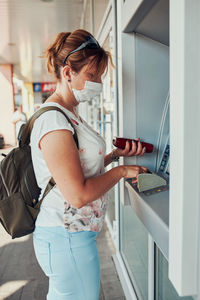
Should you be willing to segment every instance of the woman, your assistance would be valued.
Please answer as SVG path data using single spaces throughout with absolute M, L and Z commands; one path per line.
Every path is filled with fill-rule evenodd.
M 73 137 L 74 129 L 60 111 L 49 111 L 40 116 L 35 122 L 31 137 L 32 158 L 38 184 L 44 190 L 51 176 L 55 179 L 56 185 L 44 199 L 37 219 L 34 234 L 34 246 L 37 259 L 44 272 L 49 278 L 49 288 L 47 300 L 99 300 L 100 276 L 99 259 L 96 244 L 96 238 L 102 227 L 107 203 L 105 193 L 109 190 L 122 178 L 134 178 L 139 173 L 148 171 L 145 167 L 135 166 L 118 166 L 104 173 L 104 167 L 120 156 L 143 155 L 145 151 L 139 142 L 137 149 L 134 142 L 132 148 L 127 144 L 124 150 L 117 149 L 105 156 L 105 142 L 78 114 L 76 108 L 80 102 L 89 101 L 101 92 L 102 88 L 101 78 L 111 59 L 110 53 L 101 48 L 98 43 L 91 34 L 83 30 L 77 30 L 71 33 L 60 33 L 46 51 L 47 65 L 48 70 L 55 75 L 57 82 L 56 91 L 46 101 L 42 106 L 56 106 L 62 109 L 72 121 L 78 137 L 79 147 L 78 149 Z

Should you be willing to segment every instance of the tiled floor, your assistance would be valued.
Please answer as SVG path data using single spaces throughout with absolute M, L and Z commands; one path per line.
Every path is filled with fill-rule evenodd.
M 105 223 L 102 232 L 99 234 L 98 239 L 98 245 L 99 253 L 101 264 L 101 295 L 100 300 L 125 300 L 125 297 L 116 271 L 112 257 L 112 256 L 115 252 L 115 248 L 114 247 L 108 230 L 106 226 L 106 224 Z
M 34 253 L 32 243 L 32 237 L 31 235 L 17 239 L 12 240 L 0 225 L 0 300 L 45 300 L 45 296 L 47 292 L 48 285 L 48 281 L 38 265 Z M 115 268 L 112 258 L 112 255 L 115 251 L 108 231 L 105 224 L 103 230 L 99 235 L 98 240 L 98 244 L 101 263 L 101 289 L 100 300 L 123 300 L 125 299 Z

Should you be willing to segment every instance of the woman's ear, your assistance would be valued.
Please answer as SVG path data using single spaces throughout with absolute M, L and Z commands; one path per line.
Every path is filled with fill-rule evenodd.
M 69 65 L 67 65 L 63 67 L 62 72 L 63 78 L 69 82 L 71 81 L 71 69 Z

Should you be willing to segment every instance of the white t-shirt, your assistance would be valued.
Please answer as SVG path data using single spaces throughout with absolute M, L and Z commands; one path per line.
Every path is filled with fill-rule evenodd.
M 36 226 L 63 226 L 67 228 L 69 232 L 73 232 L 85 230 L 100 231 L 102 227 L 105 214 L 107 201 L 105 196 L 102 197 L 78 209 L 72 206 L 63 196 L 56 185 L 47 195 L 42 202 L 39 214 L 36 221 Z M 81 164 L 85 178 L 97 176 L 104 173 L 104 167 L 105 143 L 102 137 L 96 132 L 82 119 L 82 122 L 78 119 L 69 111 L 57 103 L 49 102 L 42 105 L 41 107 L 52 106 L 56 106 L 62 109 L 70 119 L 74 125 L 78 137 L 79 145 L 79 152 Z M 69 130 L 73 133 L 74 129 L 62 113 L 56 110 L 46 112 L 43 114 L 35 121 L 31 135 L 31 145 L 33 165 L 38 185 L 42 190 L 40 197 L 41 197 L 51 176 L 50 172 L 43 157 L 42 153 L 39 147 L 39 143 L 42 137 L 49 132 L 56 130 Z

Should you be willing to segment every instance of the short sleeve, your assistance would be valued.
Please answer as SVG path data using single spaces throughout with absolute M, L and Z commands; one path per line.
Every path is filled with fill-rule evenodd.
M 60 112 L 56 111 L 47 111 L 35 120 L 31 135 L 31 144 L 36 144 L 39 148 L 39 143 L 43 136 L 50 132 L 57 130 L 68 130 L 72 132 L 72 134 L 74 134 L 74 130 L 72 126 L 65 116 Z

